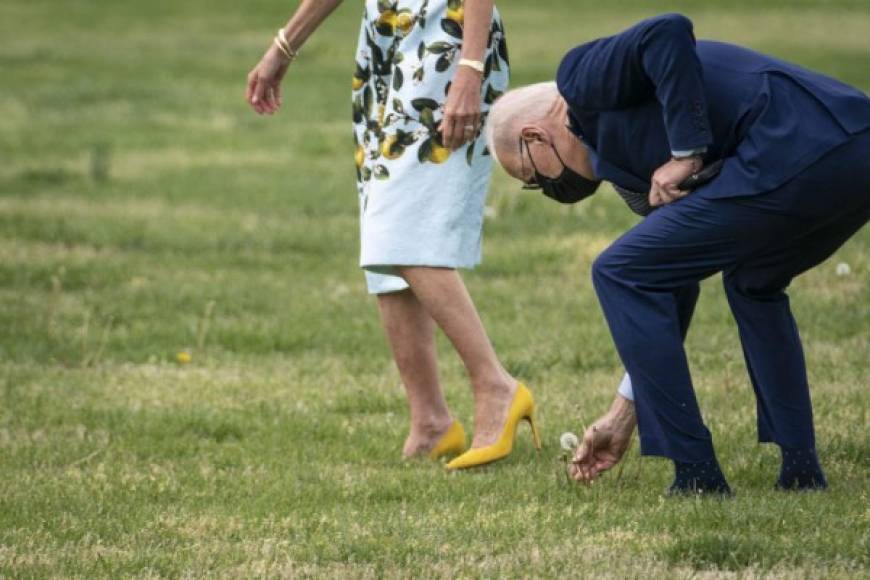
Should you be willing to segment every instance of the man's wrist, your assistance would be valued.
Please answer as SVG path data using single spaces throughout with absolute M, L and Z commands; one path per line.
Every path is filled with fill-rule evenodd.
M 691 167 L 691 170 L 693 173 L 699 171 L 704 165 L 703 158 L 701 154 L 694 154 L 687 156 L 681 157 L 673 156 L 671 160 L 679 163 L 683 163 Z
M 681 158 L 697 156 L 703 156 L 707 151 L 707 146 L 702 146 L 686 149 L 672 149 L 671 152 L 673 158 Z
M 614 400 L 610 410 L 610 414 L 617 422 L 634 427 L 636 423 L 635 403 L 621 395 L 617 395 Z
M 672 160 L 682 162 L 691 163 L 692 171 L 699 171 L 703 166 L 703 155 L 707 152 L 707 147 L 699 147 L 695 148 L 682 150 L 672 150 Z

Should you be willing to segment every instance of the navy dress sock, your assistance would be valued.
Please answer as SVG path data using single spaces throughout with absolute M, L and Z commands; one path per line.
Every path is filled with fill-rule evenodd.
M 776 484 L 776 488 L 787 490 L 818 490 L 827 488 L 826 478 L 819 463 L 815 448 L 801 449 L 789 449 L 781 446 L 782 462 L 780 474 Z
M 704 462 L 692 463 L 674 462 L 675 468 L 675 480 L 668 490 L 668 495 L 693 494 L 712 494 L 731 495 L 731 490 L 719 465 L 717 459 L 715 458 Z

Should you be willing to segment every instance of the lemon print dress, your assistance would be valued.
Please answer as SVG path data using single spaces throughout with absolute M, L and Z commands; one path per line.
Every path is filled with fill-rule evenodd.
M 394 266 L 407 265 L 460 268 L 471 268 L 480 262 L 484 203 L 491 170 L 491 159 L 480 131 L 472 141 L 452 152 L 443 146 L 440 128 L 447 91 L 459 61 L 463 34 L 463 0 L 367 0 L 360 33 L 353 82 L 353 109 L 355 152 L 361 223 L 361 250 L 360 265 L 364 268 L 369 292 L 376 294 L 399 291 L 409 286 L 395 273 Z M 483 120 L 492 102 L 508 88 L 508 59 L 504 30 L 495 8 L 490 28 L 481 95 L 481 108 Z

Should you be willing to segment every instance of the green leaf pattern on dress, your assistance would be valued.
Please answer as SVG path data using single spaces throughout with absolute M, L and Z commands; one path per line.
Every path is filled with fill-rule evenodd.
M 418 163 L 443 163 L 452 153 L 443 145 L 440 127 L 444 104 L 462 47 L 464 8 L 464 0 L 368 0 L 359 50 L 353 75 L 353 116 L 358 180 L 363 183 L 371 179 L 385 180 L 390 178 L 389 164 L 402 158 L 415 146 Z M 498 17 L 494 17 L 489 34 L 481 96 L 482 116 L 484 122 L 489 106 L 507 87 L 508 58 L 503 25 Z M 489 154 L 479 132 L 465 147 L 465 159 L 470 166 L 476 157 Z

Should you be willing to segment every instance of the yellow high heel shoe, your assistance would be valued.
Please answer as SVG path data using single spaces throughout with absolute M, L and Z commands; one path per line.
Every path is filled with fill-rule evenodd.
M 466 434 L 464 428 L 458 420 L 454 421 L 445 433 L 439 440 L 429 453 L 428 458 L 432 460 L 436 460 L 445 455 L 457 455 L 463 453 L 466 448 Z
M 525 420 L 529 422 L 535 447 L 540 451 L 541 445 L 539 433 L 533 416 L 535 405 L 531 392 L 522 383 L 518 383 L 518 387 L 516 393 L 509 409 L 507 419 L 501 434 L 495 443 L 486 447 L 471 449 L 448 463 L 446 467 L 451 470 L 470 468 L 496 461 L 505 457 L 511 453 L 518 425 L 521 420 Z

